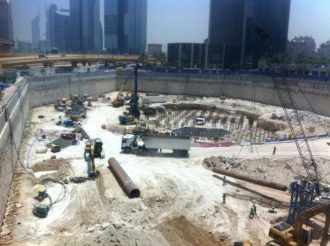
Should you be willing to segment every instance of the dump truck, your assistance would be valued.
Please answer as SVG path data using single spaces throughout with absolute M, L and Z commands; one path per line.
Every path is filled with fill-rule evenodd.
M 150 135 L 139 135 L 127 134 L 122 137 L 121 149 L 125 153 L 131 153 L 144 155 L 160 153 L 164 150 L 172 150 L 173 155 L 183 157 L 188 157 L 191 143 L 189 136 L 182 136 Z

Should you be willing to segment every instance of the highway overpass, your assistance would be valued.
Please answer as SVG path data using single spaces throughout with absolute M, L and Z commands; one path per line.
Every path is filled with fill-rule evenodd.
M 74 65 L 79 62 L 86 63 L 93 63 L 97 62 L 110 63 L 133 63 L 138 61 L 139 57 L 137 56 L 112 55 L 92 55 L 94 54 L 82 55 L 69 54 L 67 55 L 49 55 L 44 57 L 40 57 L 37 55 L 26 56 L 16 57 L 10 57 L 0 58 L 0 73 L 3 68 L 9 68 L 26 65 L 28 66 L 41 64 L 45 66 L 52 66 L 57 63 L 71 63 Z

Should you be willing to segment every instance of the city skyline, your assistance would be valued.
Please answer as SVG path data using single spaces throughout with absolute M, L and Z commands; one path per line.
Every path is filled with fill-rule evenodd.
M 202 42 L 208 37 L 209 1 L 201 0 L 194 0 L 194 4 L 188 4 L 192 0 L 182 0 L 178 1 L 172 0 L 155 0 L 148 2 L 148 20 L 147 43 L 160 43 L 164 45 L 173 42 Z M 330 40 L 330 10 L 330 1 L 324 0 L 313 1 L 303 0 L 291 0 L 291 9 L 288 40 L 290 40 L 297 36 L 311 36 L 315 39 L 317 46 L 329 40 Z M 25 0 L 11 0 L 16 11 L 13 11 L 15 39 L 22 40 L 31 41 L 31 35 L 27 29 L 26 23 L 31 23 L 33 16 L 34 18 L 41 9 L 41 39 L 45 40 L 45 14 L 43 10 L 52 3 L 56 3 L 59 9 L 68 7 L 70 1 L 62 0 L 53 1 L 49 0 L 36 0 L 32 3 Z M 103 0 L 101 0 L 101 22 L 103 23 Z M 313 18 L 308 18 L 306 13 L 318 13 L 317 15 L 313 14 Z M 182 18 L 182 10 L 184 7 L 185 18 Z M 32 11 L 26 11 L 27 5 Z M 188 27 L 193 25 L 193 29 Z M 170 11 L 170 15 L 166 14 Z

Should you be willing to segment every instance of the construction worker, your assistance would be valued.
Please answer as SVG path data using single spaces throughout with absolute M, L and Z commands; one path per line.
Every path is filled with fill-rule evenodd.
M 226 204 L 226 193 L 224 193 L 222 197 L 223 199 L 223 204 Z
M 249 219 L 253 219 L 254 217 L 254 210 L 253 205 L 250 209 Z
M 275 155 L 276 153 L 276 146 L 274 146 L 272 155 Z
M 227 180 L 225 175 L 223 178 L 223 186 L 226 186 L 227 184 Z
M 255 216 L 257 216 L 257 209 L 255 204 L 253 204 L 252 208 Z

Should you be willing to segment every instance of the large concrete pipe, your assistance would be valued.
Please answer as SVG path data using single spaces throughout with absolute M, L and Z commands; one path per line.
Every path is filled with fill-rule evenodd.
M 253 178 L 241 175 L 236 173 L 230 172 L 220 168 L 213 168 L 213 172 L 220 174 L 238 179 L 239 179 L 256 184 L 274 189 L 278 190 L 285 191 L 287 190 L 287 186 L 276 183 L 265 181 L 258 179 Z
M 140 195 L 140 191 L 120 165 L 115 158 L 110 158 L 108 161 L 109 167 L 112 172 L 130 199 L 131 198 L 138 198 Z

